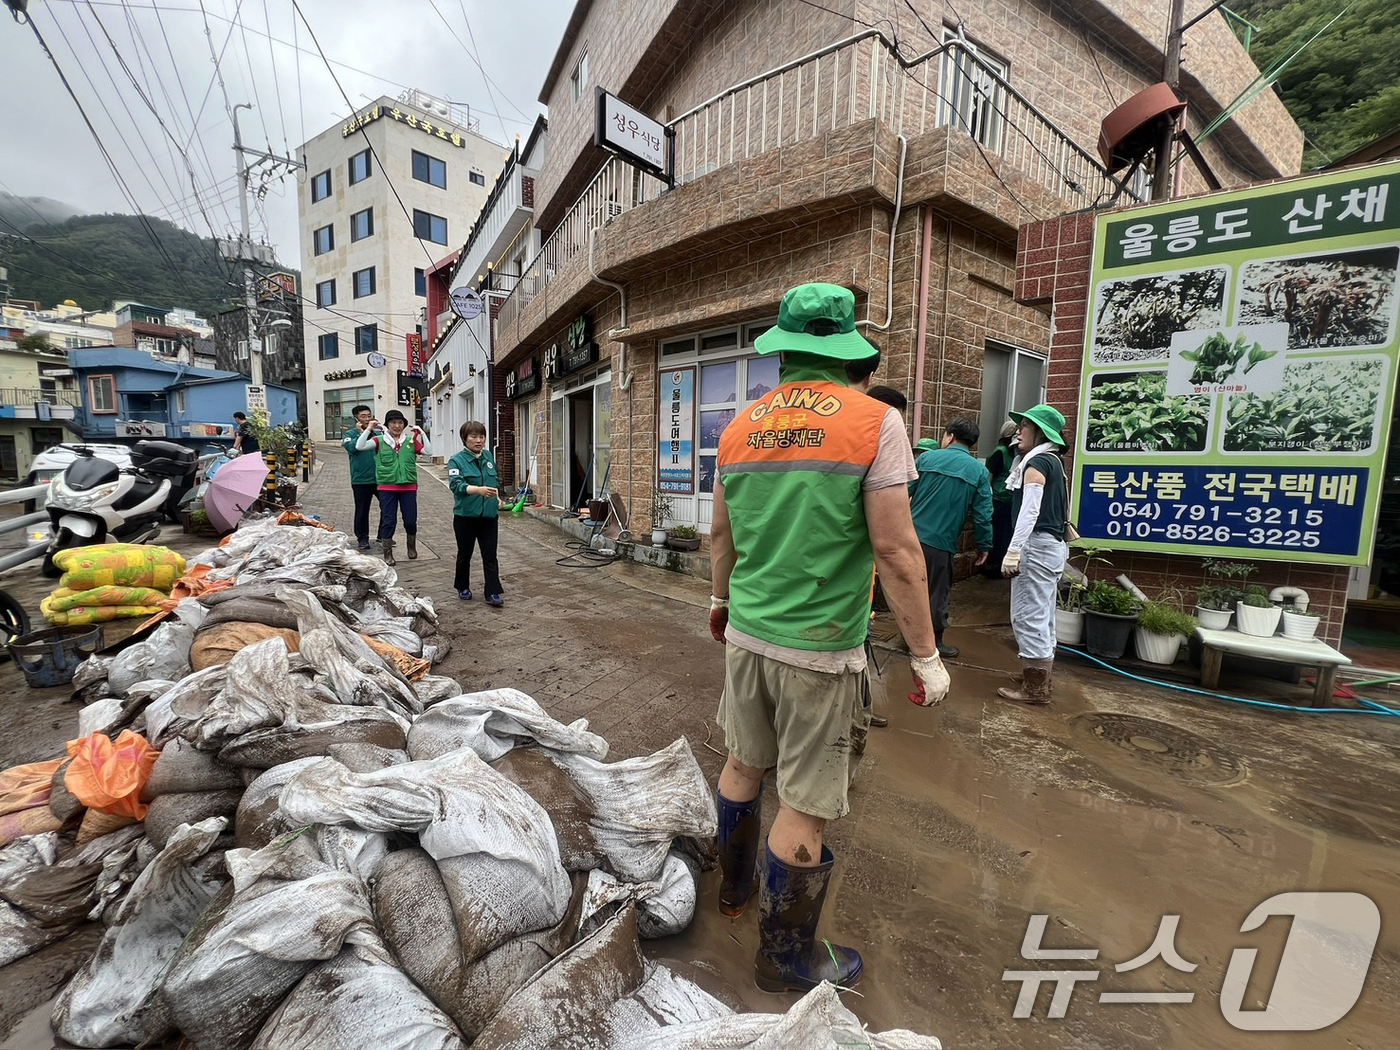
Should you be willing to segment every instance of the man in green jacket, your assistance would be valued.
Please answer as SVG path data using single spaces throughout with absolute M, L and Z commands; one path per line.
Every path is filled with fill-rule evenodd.
M 349 456 L 354 507 L 353 526 L 359 549 L 364 552 L 370 550 L 370 509 L 376 498 L 377 484 L 373 450 L 361 450 L 356 447 L 358 440 L 369 427 L 373 415 L 372 408 L 358 404 L 351 413 L 356 423 L 346 431 L 341 444 Z
M 975 567 L 985 564 L 993 541 L 990 477 L 986 469 L 971 453 L 980 436 L 978 424 L 963 416 L 949 422 L 938 448 L 923 451 L 916 460 L 918 478 L 909 484 L 913 521 L 924 554 L 933 624 L 939 656 L 956 659 L 961 650 L 942 641 L 949 620 L 949 595 L 952 579 L 953 559 L 968 512 L 972 511 L 978 552 Z

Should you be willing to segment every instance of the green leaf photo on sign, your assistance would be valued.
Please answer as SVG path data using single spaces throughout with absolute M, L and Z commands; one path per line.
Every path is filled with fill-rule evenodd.
M 1382 391 L 1385 362 L 1380 358 L 1341 361 L 1319 360 L 1290 364 L 1285 368 L 1283 389 L 1269 394 L 1253 393 L 1229 398 L 1223 447 L 1230 452 L 1282 452 L 1286 451 L 1353 452 L 1369 450 L 1374 440 L 1376 407 Z
M 1202 396 L 1166 396 L 1166 373 L 1156 371 L 1132 374 L 1114 373 L 1096 376 L 1091 390 L 1088 415 L 1087 446 L 1091 451 L 1169 451 L 1200 452 L 1206 445 L 1209 398 Z

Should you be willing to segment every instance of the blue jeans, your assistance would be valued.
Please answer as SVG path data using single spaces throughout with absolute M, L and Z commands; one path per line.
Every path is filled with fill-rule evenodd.
M 1011 616 L 1020 658 L 1027 660 L 1053 659 L 1056 645 L 1054 625 L 1058 583 L 1068 555 L 1068 545 L 1045 532 L 1033 532 L 1021 553 L 1020 572 L 1011 581 Z
M 417 490 L 404 491 L 396 490 L 387 490 L 380 488 L 378 494 L 381 514 L 378 531 L 378 540 L 392 540 L 401 508 L 405 532 L 413 536 L 417 531 Z

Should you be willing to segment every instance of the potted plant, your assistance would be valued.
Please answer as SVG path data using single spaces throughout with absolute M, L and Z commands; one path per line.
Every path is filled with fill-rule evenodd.
M 1244 580 L 1256 571 L 1256 566 L 1252 563 L 1207 558 L 1203 562 L 1203 570 L 1217 581 L 1199 587 L 1196 613 L 1201 627 L 1211 630 L 1226 630 L 1229 626 L 1231 617 L 1244 594 Z
M 670 520 L 673 512 L 673 501 L 671 495 L 658 488 L 653 491 L 651 510 L 652 528 L 651 541 L 653 546 L 661 546 L 665 544 L 667 535 L 666 522 Z
M 1093 563 L 1111 564 L 1102 555 L 1102 548 L 1084 547 L 1073 550 L 1057 591 L 1055 621 L 1056 639 L 1059 644 L 1082 645 L 1084 626 L 1083 600 L 1089 585 L 1086 573 Z M 1075 558 L 1081 558 L 1081 564 L 1075 565 Z
M 1100 580 L 1089 586 L 1084 596 L 1085 622 L 1085 642 L 1090 654 L 1116 660 L 1123 656 L 1133 627 L 1137 621 L 1140 603 L 1133 595 L 1105 580 Z
M 1320 613 L 1309 611 L 1305 606 L 1290 604 L 1282 607 L 1281 614 L 1283 637 L 1295 640 L 1310 640 L 1314 638 L 1320 622 Z
M 1136 652 L 1139 658 L 1147 662 L 1165 665 L 1173 664 L 1176 660 L 1183 642 L 1197 627 L 1197 619 L 1173 605 L 1163 602 L 1148 602 L 1143 605 L 1139 615 L 1134 640 Z
M 1278 627 L 1282 611 L 1281 607 L 1271 602 L 1265 589 L 1258 585 L 1249 585 L 1237 607 L 1237 624 L 1240 631 L 1248 635 L 1262 637 L 1271 637 Z
M 700 544 L 700 538 L 697 528 L 687 525 L 673 526 L 668 532 L 665 539 L 666 545 L 676 550 L 691 551 L 699 550 Z

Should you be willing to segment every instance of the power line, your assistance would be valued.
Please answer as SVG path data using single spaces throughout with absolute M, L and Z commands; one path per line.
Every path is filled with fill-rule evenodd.
M 267 0 L 263 0 L 264 19 L 268 29 L 267 41 L 270 64 L 272 69 L 278 108 L 279 121 L 282 126 L 285 153 L 290 154 L 290 147 L 287 139 L 284 109 L 280 87 L 280 79 L 277 68 L 277 63 L 273 52 L 272 45 L 270 17 L 268 9 Z

